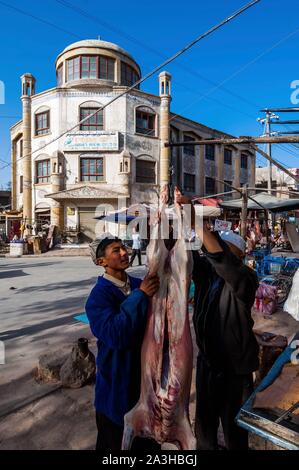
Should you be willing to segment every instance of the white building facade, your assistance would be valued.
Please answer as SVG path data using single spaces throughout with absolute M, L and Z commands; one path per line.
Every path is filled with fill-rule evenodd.
M 82 241 L 88 241 L 94 238 L 97 231 L 95 216 L 103 214 L 103 204 L 109 204 L 111 210 L 137 203 L 157 203 L 160 184 L 167 182 L 170 173 L 173 182 L 188 194 L 201 196 L 229 190 L 220 180 L 238 187 L 245 183 L 255 186 L 255 156 L 248 146 L 232 146 L 224 148 L 218 145 L 198 146 L 187 146 L 191 140 L 228 137 L 228 135 L 170 112 L 171 92 L 171 76 L 163 71 L 159 76 L 159 95 L 152 95 L 138 89 L 122 94 L 141 77 L 140 67 L 129 53 L 114 44 L 98 40 L 85 40 L 68 46 L 56 59 L 57 87 L 35 94 L 35 78 L 30 74 L 22 75 L 22 119 L 11 128 L 12 156 L 12 209 L 22 211 L 22 217 L 28 222 L 45 219 L 62 229 L 79 229 L 83 235 Z M 186 141 L 186 146 L 170 150 L 164 147 L 164 142 Z M 115 101 L 105 107 L 109 102 L 118 97 Z M 87 117 L 78 127 L 78 122 Z
M 272 189 L 277 191 L 277 195 L 274 190 L 271 194 L 283 199 L 291 198 L 299 197 L 294 193 L 299 192 L 299 184 L 295 180 L 285 173 L 276 167 L 273 166 L 271 170 L 272 184 Z M 256 187 L 262 189 L 268 189 L 268 183 L 269 167 L 256 167 Z M 288 171 L 298 177 L 299 177 L 299 168 L 288 168 Z

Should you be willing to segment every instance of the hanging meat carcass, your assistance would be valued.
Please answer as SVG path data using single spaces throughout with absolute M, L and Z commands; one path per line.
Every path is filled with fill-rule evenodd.
M 196 442 L 191 427 L 189 417 L 189 401 L 192 373 L 192 360 L 193 352 L 188 313 L 188 295 L 193 265 L 192 252 L 187 248 L 182 229 L 181 212 L 180 208 L 176 203 L 175 208 L 178 219 L 178 239 L 169 246 L 161 236 L 161 225 L 168 226 L 165 210 L 168 197 L 167 187 L 163 187 L 160 199 L 161 203 L 159 215 L 153 225 L 151 233 L 151 240 L 147 249 L 147 255 L 149 272 L 157 272 L 160 279 L 160 288 L 150 302 L 146 330 L 141 353 L 141 393 L 139 401 L 133 409 L 124 416 L 124 431 L 122 447 L 125 450 L 130 449 L 134 437 L 152 438 L 159 443 L 167 442 L 176 444 L 181 450 L 191 450 L 196 448 Z M 179 193 L 176 188 L 175 195 Z

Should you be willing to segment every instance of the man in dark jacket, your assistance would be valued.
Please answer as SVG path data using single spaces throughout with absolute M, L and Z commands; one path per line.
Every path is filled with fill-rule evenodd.
M 230 450 L 248 450 L 248 436 L 246 431 L 237 426 L 235 418 L 239 410 L 251 393 L 253 388 L 252 372 L 258 369 L 258 345 L 252 330 L 253 322 L 251 312 L 258 283 L 256 273 L 241 262 L 245 251 L 245 242 L 240 236 L 232 232 L 224 232 L 223 239 L 203 226 L 196 231 L 203 243 L 204 255 L 200 256 L 198 252 L 194 252 L 194 264 L 193 279 L 195 284 L 194 311 L 193 320 L 199 352 L 197 362 L 196 389 L 196 418 L 195 429 L 199 449 L 213 450 L 218 448 L 217 430 L 221 419 L 226 448 Z M 190 202 L 184 195 L 177 200 L 182 204 Z
M 97 339 L 98 353 L 95 397 L 96 419 L 98 430 L 96 450 L 117 450 L 121 448 L 124 415 L 137 403 L 140 394 L 141 356 L 141 347 L 145 330 L 149 298 L 159 289 L 159 278 L 155 275 L 148 276 L 142 281 L 126 274 L 125 270 L 129 264 L 129 259 L 127 251 L 121 240 L 108 234 L 104 234 L 101 238 L 90 245 L 93 262 L 105 268 L 105 274 L 99 277 L 87 300 L 86 311 L 90 324 L 91 331 Z M 155 442 L 145 439 L 135 438 L 132 449 L 158 450 L 158 446 Z

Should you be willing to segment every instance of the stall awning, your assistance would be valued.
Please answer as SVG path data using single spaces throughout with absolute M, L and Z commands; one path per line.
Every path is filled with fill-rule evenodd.
M 281 199 L 274 196 L 265 192 L 250 196 L 259 203 L 259 204 L 254 202 L 250 199 L 248 199 L 248 210 L 261 210 L 260 204 L 266 209 L 275 212 L 280 212 L 292 210 L 299 208 L 299 199 Z M 219 202 L 219 205 L 224 208 L 231 209 L 241 210 L 242 206 L 242 198 L 234 200 Z
M 149 219 L 151 213 L 156 213 L 157 207 L 144 204 L 143 207 L 143 211 L 141 210 L 138 215 L 134 215 L 134 206 L 128 209 L 124 209 L 120 211 L 114 211 L 109 213 L 105 215 L 94 217 L 94 219 L 101 220 L 108 222 L 121 223 L 127 224 L 136 219 L 142 219 L 146 218 Z M 197 204 L 194 206 L 197 215 L 204 217 L 218 217 L 221 213 L 221 208 L 212 206 L 206 206 L 201 204 Z M 174 206 L 171 206 L 166 209 L 166 213 L 168 217 L 175 219 L 177 217 L 176 212 Z
M 39 208 L 35 209 L 35 213 L 46 213 L 50 212 L 50 207 L 46 208 Z
M 106 222 L 121 223 L 128 224 L 138 216 L 133 216 L 128 214 L 126 209 L 125 211 L 118 211 L 112 212 L 108 214 L 95 217 L 93 218 L 98 220 L 102 220 Z

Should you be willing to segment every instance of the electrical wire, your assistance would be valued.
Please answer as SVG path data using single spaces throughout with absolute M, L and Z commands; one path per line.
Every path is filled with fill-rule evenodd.
M 163 59 L 166 58 L 164 54 L 142 42 L 138 39 L 128 34 L 119 28 L 116 27 L 94 15 L 92 15 L 87 11 L 74 5 L 66 0 L 54 0 L 59 4 L 74 11 L 82 16 L 91 20 L 98 24 L 99 24 L 123 37 L 131 42 L 156 55 Z M 201 79 L 206 82 L 214 86 L 220 85 L 209 78 L 204 76 L 197 71 L 185 65 L 186 64 L 177 63 L 176 66 L 196 77 Z M 227 87 L 219 86 L 223 91 L 256 108 L 258 105 L 251 102 L 245 98 L 238 94 L 226 88 Z M 187 89 L 183 84 L 183 86 Z
M 24 15 L 34 19 L 50 26 L 54 27 L 54 28 L 63 32 L 79 39 L 82 39 L 78 35 L 63 28 L 51 22 L 50 22 L 30 13 L 12 5 L 6 3 L 1 0 L 0 0 L 0 4 L 18 12 Z
M 28 158 L 37 152 L 39 152 L 45 148 L 49 145 L 55 142 L 65 135 L 71 132 L 86 121 L 111 104 L 137 87 L 146 80 L 179 57 L 194 46 L 196 44 L 237 17 L 250 8 L 262 0 L 253 0 L 247 4 L 233 13 L 231 15 L 215 25 L 182 48 L 147 74 L 125 90 L 113 98 L 109 102 L 102 106 L 94 112 L 84 118 L 68 129 L 39 148 L 22 157 L 21 159 Z M 3 3 L 2 0 L 0 0 L 0 3 Z

